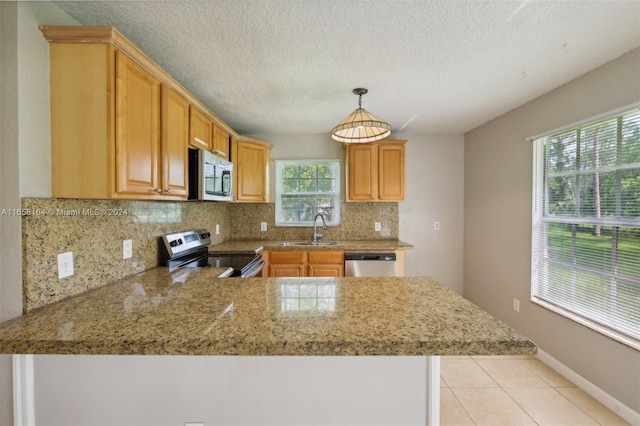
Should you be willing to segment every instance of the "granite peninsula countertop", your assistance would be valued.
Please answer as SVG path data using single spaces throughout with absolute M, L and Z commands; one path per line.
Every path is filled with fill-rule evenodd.
M 218 268 L 186 268 L 170 272 L 168 268 L 158 267 L 33 311 L 21 317 L 0 324 L 0 353 L 23 354 L 174 354 L 197 355 L 433 355 L 532 354 L 537 351 L 534 343 L 446 287 L 427 277 L 273 278 L 217 278 Z
M 266 250 L 342 250 L 346 251 L 387 250 L 391 251 L 401 249 L 410 249 L 415 246 L 397 239 L 382 239 L 380 240 L 346 240 L 336 241 L 336 245 L 280 245 L 281 240 L 229 240 L 209 247 L 209 253 L 219 255 L 234 253 L 253 253 L 261 249 Z

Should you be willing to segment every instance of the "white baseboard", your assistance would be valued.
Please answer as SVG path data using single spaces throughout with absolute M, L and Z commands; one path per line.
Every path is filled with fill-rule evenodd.
M 600 388 L 542 350 L 538 349 L 537 356 L 539 360 L 553 369 L 580 388 L 595 399 L 632 425 L 640 425 L 640 414 Z

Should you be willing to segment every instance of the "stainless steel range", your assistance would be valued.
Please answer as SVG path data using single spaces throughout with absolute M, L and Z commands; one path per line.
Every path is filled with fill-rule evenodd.
M 264 265 L 261 253 L 248 254 L 244 253 L 228 253 L 222 256 L 213 256 L 208 253 L 208 247 L 211 242 L 210 233 L 205 229 L 168 233 L 161 237 L 160 264 L 172 269 L 182 267 L 205 267 L 209 266 L 233 268 L 233 271 L 226 276 L 237 277 L 253 277 L 260 274 Z

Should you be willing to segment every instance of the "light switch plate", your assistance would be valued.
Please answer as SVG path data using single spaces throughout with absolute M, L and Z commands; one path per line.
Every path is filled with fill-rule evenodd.
M 221 225 L 217 224 L 215 226 L 215 234 L 218 235 L 220 234 L 220 226 Z
M 261 224 L 260 228 L 262 232 L 266 232 L 267 230 L 267 223 L 265 222 L 261 222 Z
M 61 279 L 70 276 L 74 275 L 73 256 L 73 252 L 67 252 L 58 254 L 57 258 L 58 266 L 58 278 Z
M 126 239 L 128 240 L 123 240 L 123 259 L 128 259 L 132 257 L 132 240 L 130 239 Z
M 381 230 L 381 222 L 374 222 L 374 227 L 375 231 L 376 231 L 380 232 Z

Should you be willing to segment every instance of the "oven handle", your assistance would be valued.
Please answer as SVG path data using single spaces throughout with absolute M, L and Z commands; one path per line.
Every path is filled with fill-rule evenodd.
M 263 269 L 265 263 L 264 259 L 260 259 L 259 261 L 255 262 L 255 264 L 250 267 L 242 276 L 242 278 L 248 278 L 257 276 Z

